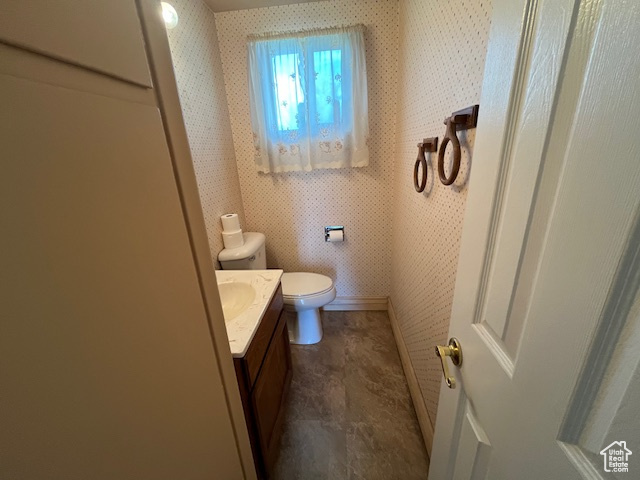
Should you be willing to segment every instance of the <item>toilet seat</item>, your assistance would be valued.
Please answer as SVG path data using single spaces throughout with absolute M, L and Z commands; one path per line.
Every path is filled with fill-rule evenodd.
M 292 273 L 283 273 L 281 280 L 283 297 L 293 299 L 298 299 L 319 296 L 331 291 L 334 287 L 332 279 L 326 276 L 318 274 L 305 272 L 294 272 Z

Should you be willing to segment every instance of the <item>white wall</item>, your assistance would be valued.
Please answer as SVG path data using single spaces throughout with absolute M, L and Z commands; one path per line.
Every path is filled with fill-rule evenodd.
M 204 213 L 212 259 L 217 267 L 217 254 L 223 249 L 220 216 L 226 213 L 238 213 L 244 225 L 244 210 L 240 191 L 226 97 L 214 15 L 201 0 L 170 0 L 179 15 L 178 26 L 168 31 L 168 35 L 184 119 L 194 164 L 200 197 Z
M 336 0 L 329 1 L 215 14 L 217 26 L 239 175 L 248 229 L 266 233 L 269 267 L 281 267 L 288 271 L 311 271 L 326 274 L 337 280 L 338 296 L 388 296 L 390 292 L 392 191 L 398 46 L 398 0 Z M 270 175 L 258 174 L 255 168 L 247 82 L 246 35 L 271 31 L 290 31 L 357 23 L 367 25 L 366 41 L 369 83 L 371 154 L 370 166 L 365 168 L 317 171 Z M 324 243 L 323 226 L 336 224 L 345 225 L 347 241 L 341 245 Z
M 392 301 L 422 392 L 431 420 L 435 424 L 438 398 L 442 376 L 440 363 L 434 352 L 434 345 L 444 345 L 447 339 L 467 190 L 466 182 L 470 169 L 475 131 L 471 130 L 463 143 L 463 162 L 456 186 L 446 187 L 440 183 L 433 162 L 429 168 L 430 179 L 425 193 L 418 194 L 413 187 L 413 168 L 417 152 L 417 144 L 423 137 L 444 136 L 443 119 L 454 111 L 479 102 L 487 43 L 491 9 L 491 0 L 400 0 L 400 53 L 397 140 L 395 160 L 393 253 L 392 260 Z M 474 164 L 473 169 L 483 167 Z
M 215 14 L 218 38 L 210 41 L 219 44 L 242 198 L 246 211 L 246 229 L 264 232 L 267 236 L 269 266 L 325 273 L 337 280 L 339 296 L 391 296 L 431 420 L 435 422 L 442 371 L 432 347 L 446 340 L 456 273 L 459 245 L 474 134 L 463 135 L 463 162 L 457 186 L 446 187 L 439 183 L 430 164 L 430 179 L 426 193 L 416 194 L 412 181 L 412 171 L 417 152 L 416 144 L 424 137 L 444 135 L 443 119 L 453 111 L 479 102 L 491 11 L 491 1 L 435 0 L 335 0 Z M 246 69 L 246 35 L 271 31 L 287 31 L 363 22 L 367 27 L 366 41 L 369 78 L 372 165 L 364 169 L 327 170 L 273 175 L 258 174 L 254 167 Z M 348 241 L 343 244 L 326 244 L 322 237 L 323 225 L 345 224 Z M 231 182 L 225 195 L 223 186 L 211 189 L 211 196 L 237 196 L 232 172 L 226 173 Z M 203 200 L 207 218 L 213 216 Z M 171 31 L 172 49 L 176 35 L 178 31 Z M 176 5 L 197 3 L 180 0 Z M 223 117 L 218 124 L 227 129 Z M 220 82 L 217 66 L 215 81 Z M 215 52 L 210 55 L 218 65 Z

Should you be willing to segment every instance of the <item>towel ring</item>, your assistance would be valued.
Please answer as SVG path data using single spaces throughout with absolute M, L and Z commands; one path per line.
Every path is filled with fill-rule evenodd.
M 432 153 L 437 151 L 438 137 L 423 139 L 423 142 L 418 144 L 419 153 L 414 166 L 413 178 L 414 180 L 414 187 L 418 193 L 422 193 L 426 187 L 428 176 L 428 171 L 426 157 L 425 153 L 428 152 Z M 422 167 L 422 177 L 420 183 L 418 177 L 420 167 Z
M 465 130 L 477 127 L 477 122 L 479 110 L 479 105 L 474 105 L 453 113 L 450 117 L 446 118 L 444 122 L 447 126 L 445 135 L 439 152 L 438 165 L 438 171 L 441 182 L 447 186 L 454 183 L 459 172 L 461 159 L 461 152 L 460 143 L 456 134 L 456 130 Z M 444 169 L 444 159 L 448 143 L 451 143 L 453 148 L 453 165 L 449 177 L 446 176 Z
M 459 172 L 461 159 L 461 150 L 459 141 L 456 134 L 456 127 L 453 117 L 450 117 L 445 120 L 447 127 L 445 135 L 440 148 L 438 160 L 438 173 L 442 183 L 447 186 L 453 184 L 455 181 Z M 453 148 L 453 164 L 449 178 L 446 175 L 444 169 L 444 163 L 446 150 L 448 143 L 451 143 Z
M 415 190 L 419 193 L 423 192 L 426 187 L 427 179 L 428 178 L 427 165 L 425 154 L 424 146 L 421 142 L 418 146 L 419 152 L 414 166 L 413 177 Z M 418 175 L 420 167 L 422 165 L 422 178 L 419 184 Z

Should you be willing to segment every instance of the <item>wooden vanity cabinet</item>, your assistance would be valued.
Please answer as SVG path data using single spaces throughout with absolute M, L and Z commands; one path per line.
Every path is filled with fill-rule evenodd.
M 282 431 L 285 404 L 292 377 L 291 353 L 286 322 L 282 313 L 283 307 L 282 290 L 279 286 L 244 357 L 233 359 L 251 442 L 258 478 L 263 479 L 269 478 L 278 456 L 279 442 Z

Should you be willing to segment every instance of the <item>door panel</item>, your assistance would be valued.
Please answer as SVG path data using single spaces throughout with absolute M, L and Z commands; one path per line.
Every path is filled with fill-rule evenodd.
M 3 227 L 1 280 L 2 332 L 0 339 L 0 382 L 2 389 L 0 452 L 0 478 L 21 478 L 111 479 L 116 478 L 194 479 L 219 475 L 227 479 L 243 477 L 197 276 L 160 115 L 157 108 L 0 74 L 3 171 L 0 177 L 0 223 Z
M 556 1 L 542 9 L 539 2 L 530 2 L 525 5 L 528 21 L 524 21 L 520 43 L 521 58 L 514 80 L 514 88 L 522 97 L 512 104 L 509 129 L 503 140 L 501 168 L 501 183 L 496 200 L 498 208 L 493 221 L 491 249 L 488 255 L 487 276 L 486 286 L 480 298 L 480 310 L 475 322 L 480 323 L 486 331 L 486 336 L 494 338 L 492 350 L 513 362 L 517 355 L 517 344 L 503 342 L 511 330 L 523 331 L 522 316 L 512 316 L 511 312 L 523 255 L 530 217 L 537 191 L 539 176 L 544 164 L 544 150 L 551 125 L 550 120 L 554 110 L 553 94 L 558 87 L 575 4 L 575 0 Z M 536 42 L 543 30 L 547 42 Z M 552 50 L 547 47 L 550 41 L 558 46 Z
M 430 480 L 453 479 L 460 471 L 466 475 L 476 457 L 471 426 L 480 425 L 491 447 L 487 476 L 493 480 L 528 479 L 616 478 L 617 473 L 605 473 L 601 451 L 614 441 L 624 441 L 631 450 L 639 448 L 637 437 L 638 374 L 640 317 L 638 310 L 640 239 L 640 156 L 637 81 L 640 76 L 640 58 L 629 54 L 640 40 L 640 9 L 630 1 L 520 2 L 516 13 L 513 2 L 496 1 L 482 99 L 488 118 L 480 117 L 476 142 L 476 168 L 471 178 L 450 332 L 460 340 L 465 362 L 455 371 L 460 390 L 441 389 Z M 494 127 L 500 117 L 493 107 L 508 99 L 507 118 L 516 125 L 501 130 Z M 506 89 L 498 58 L 506 54 L 517 67 Z M 511 37 L 513 53 L 507 54 L 501 32 L 510 32 L 515 21 L 522 25 L 519 38 Z M 471 405 L 474 417 L 466 417 Z
M 491 454 L 491 445 L 487 436 L 484 430 L 476 419 L 467 403 L 464 409 L 465 410 L 460 431 L 458 449 L 453 480 L 482 480 L 486 478 L 489 463 Z
M 141 27 L 134 0 L 102 1 L 46 0 L 11 0 L 3 2 L 0 14 L 0 41 L 125 80 L 147 87 L 152 87 Z
M 640 422 L 637 416 L 637 406 L 640 400 L 640 222 L 637 222 L 630 243 L 631 247 L 621 264 L 616 284 L 612 290 L 618 293 L 610 298 L 591 346 L 587 360 L 579 377 L 573 399 L 569 407 L 560 437 L 572 460 L 577 465 L 597 465 L 603 461 L 600 454 L 601 450 L 613 442 L 624 439 L 628 448 L 633 452 L 640 451 L 640 438 L 637 434 L 640 429 Z

